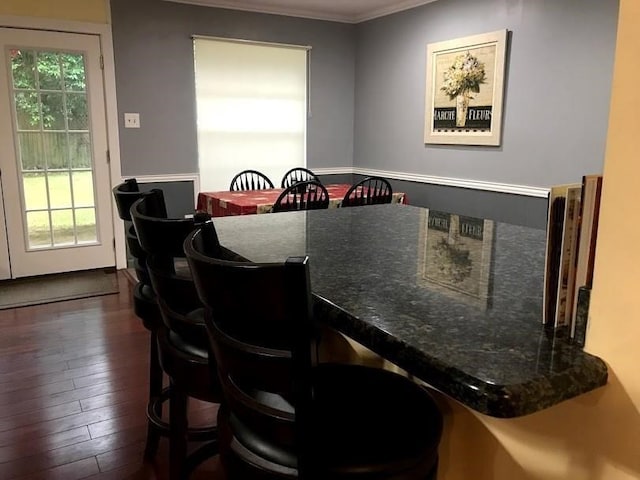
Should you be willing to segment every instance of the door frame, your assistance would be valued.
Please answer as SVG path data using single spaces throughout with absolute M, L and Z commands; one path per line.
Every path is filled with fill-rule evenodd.
M 111 25 L 34 17 L 0 15 L 0 27 L 17 28 L 68 33 L 93 34 L 99 37 L 104 66 L 103 70 L 104 100 L 106 116 L 107 140 L 107 146 L 110 160 L 109 165 L 111 188 L 122 182 L 119 136 L 115 73 L 115 66 Z M 124 225 L 117 215 L 117 210 L 112 196 L 111 201 L 111 215 L 114 233 L 116 268 L 123 269 L 127 267 Z M 109 2 L 105 2 L 107 8 L 109 8 Z

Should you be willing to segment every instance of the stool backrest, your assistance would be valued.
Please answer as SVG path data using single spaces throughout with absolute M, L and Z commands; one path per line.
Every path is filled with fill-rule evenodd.
M 198 213 L 192 218 L 167 218 L 166 209 L 160 191 L 154 191 L 137 201 L 131 206 L 131 216 L 141 246 L 147 255 L 147 268 L 165 326 L 172 332 L 179 335 L 183 340 L 201 348 L 208 349 L 209 346 L 202 317 L 195 312 L 202 307 L 186 261 L 183 248 L 184 240 L 201 222 L 210 220 L 210 215 Z
M 141 191 L 135 178 L 126 179 L 126 180 L 112 189 L 119 216 L 124 221 L 127 246 L 130 253 L 134 259 L 136 273 L 139 281 L 146 285 L 150 285 L 146 264 L 146 259 L 147 255 L 140 245 L 135 229 L 132 222 L 131 211 L 132 205 L 137 201 L 149 195 L 154 195 L 156 204 L 160 208 L 164 209 L 164 198 L 161 190 L 156 190 L 154 194 L 150 191 Z
M 206 229 L 211 227 L 205 224 L 185 241 L 185 250 L 199 295 L 205 307 L 205 322 L 218 366 L 220 380 L 229 409 L 239 421 L 271 443 L 298 452 L 298 464 L 304 463 L 307 428 L 305 420 L 311 404 L 312 360 L 312 335 L 311 298 L 307 257 L 292 257 L 283 263 L 261 264 L 223 260 L 206 255 Z

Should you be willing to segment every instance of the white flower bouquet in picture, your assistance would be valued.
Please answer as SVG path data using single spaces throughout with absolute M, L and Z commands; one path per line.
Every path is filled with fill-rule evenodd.
M 457 127 L 464 127 L 466 124 L 469 102 L 473 98 L 470 93 L 479 93 L 481 84 L 486 83 L 485 65 L 468 51 L 463 54 L 456 56 L 453 63 L 444 73 L 444 81 L 440 89 L 447 94 L 450 100 L 456 100 L 456 115 L 455 119 Z
M 426 100 L 425 117 L 425 143 L 484 145 L 500 145 L 500 140 L 504 70 L 507 32 L 505 30 L 470 37 L 429 44 L 427 50 Z

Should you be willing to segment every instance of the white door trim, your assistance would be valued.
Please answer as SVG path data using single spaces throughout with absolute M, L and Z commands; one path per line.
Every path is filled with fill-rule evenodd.
M 105 99 L 107 134 L 107 142 L 110 155 L 110 169 L 111 188 L 121 182 L 121 164 L 119 142 L 118 120 L 113 42 L 111 25 L 105 24 L 72 21 L 34 17 L 28 17 L 0 15 L 0 27 L 7 27 L 75 33 L 95 34 L 99 36 L 104 65 L 103 76 Z M 121 269 L 126 268 L 126 255 L 125 236 L 123 223 L 119 218 L 112 197 L 112 221 L 114 229 L 116 256 L 116 268 Z M 106 8 L 109 8 L 109 2 L 106 2 Z

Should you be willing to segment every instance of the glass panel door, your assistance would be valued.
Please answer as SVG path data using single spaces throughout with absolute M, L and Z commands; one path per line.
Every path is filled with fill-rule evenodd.
M 18 152 L 25 216 L 27 248 L 33 249 L 93 243 L 97 241 L 96 222 L 91 154 L 91 141 L 88 121 L 85 64 L 84 54 L 77 53 L 24 49 L 10 49 L 12 81 L 12 94 L 15 107 L 14 128 L 17 134 L 19 147 Z
M 10 263 L 11 277 L 76 270 L 114 265 L 113 238 L 109 176 L 106 147 L 106 131 L 99 42 L 96 36 L 6 29 L 0 29 L 3 56 L 0 74 L 0 143 L 14 147 L 0 159 Z

